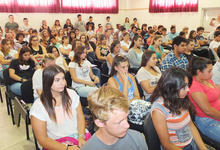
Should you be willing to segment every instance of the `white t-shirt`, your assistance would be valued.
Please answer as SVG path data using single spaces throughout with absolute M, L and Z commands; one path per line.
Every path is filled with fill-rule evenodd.
M 77 114 L 76 110 L 79 104 L 79 97 L 74 90 L 68 89 L 67 90 L 69 95 L 71 99 L 72 104 L 71 106 L 72 112 L 72 116 L 69 117 L 67 113 L 63 113 L 64 111 L 62 105 L 60 106 L 55 106 L 54 111 L 55 109 L 56 118 L 57 122 L 56 123 L 50 119 L 49 115 L 41 101 L 39 97 L 33 104 L 30 111 L 30 116 L 33 116 L 42 121 L 45 121 L 46 123 L 47 133 L 48 137 L 54 139 L 58 139 L 64 137 L 70 136 L 78 133 L 77 124 Z
M 60 50 L 62 47 L 65 51 L 66 50 L 72 49 L 72 45 L 70 44 L 69 44 L 66 46 L 65 46 L 61 44 L 59 47 L 59 51 L 61 55 L 62 54 Z
M 162 37 L 162 42 L 165 43 L 169 41 L 170 40 L 168 36 L 167 35 L 165 36 L 161 35 Z
M 217 54 L 214 49 L 219 47 L 220 46 L 220 42 L 218 42 L 214 40 L 210 43 L 209 48 L 211 49 L 216 61 L 218 61 L 219 57 L 218 58 Z
M 129 50 L 130 44 L 131 46 L 131 41 L 129 41 L 128 45 L 126 42 L 122 41 L 120 43 L 122 48 L 123 46 L 127 47 Z M 120 53 L 126 56 L 128 53 L 129 52 L 124 51 L 121 47 Z
M 71 51 L 69 54 L 69 58 L 74 58 L 74 51 Z
M 85 60 L 83 64 L 82 64 L 80 68 L 78 64 L 74 62 L 70 62 L 69 64 L 69 68 L 74 68 L 75 70 L 76 77 L 82 80 L 89 81 L 91 81 L 90 74 L 89 75 L 92 64 L 87 60 Z M 86 86 L 83 84 L 77 83 L 73 81 L 72 82 L 72 87 L 75 88 L 83 86 Z
M 27 31 L 32 27 L 30 25 L 26 26 L 23 24 L 20 28 L 21 31 L 29 32 Z
M 59 66 L 64 70 L 66 71 L 65 67 L 64 66 L 64 57 L 60 55 L 58 58 L 56 58 L 55 64 Z
M 43 80 L 42 82 L 43 74 L 43 69 L 39 69 L 35 71 L 32 78 L 32 84 L 34 92 L 34 99 L 37 99 L 39 96 L 37 92 L 37 89 L 40 90 L 44 89 L 43 88 L 43 84 L 42 86 Z
M 154 68 L 158 73 L 158 75 L 157 76 L 153 75 L 145 69 L 142 67 L 139 69 L 136 75 L 137 80 L 139 84 L 143 81 L 148 80 L 150 81 L 150 86 L 152 87 L 157 85 L 157 83 L 159 80 L 161 76 L 161 72 L 159 68 L 156 66 Z M 143 88 L 145 99 L 148 99 L 151 95 L 152 94 L 148 94 Z
M 212 78 L 213 82 L 217 85 L 220 85 L 220 62 L 216 62 L 214 66 L 213 67 L 213 71 L 212 69 L 213 74 Z

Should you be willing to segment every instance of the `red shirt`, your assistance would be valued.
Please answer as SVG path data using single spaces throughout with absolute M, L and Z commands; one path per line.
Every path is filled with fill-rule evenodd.
M 206 115 L 199 107 L 196 103 L 191 96 L 192 93 L 195 92 L 201 92 L 205 94 L 206 95 L 211 106 L 219 111 L 220 111 L 220 91 L 215 85 L 213 81 L 211 80 L 208 81 L 214 88 L 209 87 L 199 82 L 194 78 L 196 77 L 193 77 L 193 81 L 189 91 L 189 98 L 194 105 L 197 113 L 196 116 L 203 117 L 205 117 L 215 119 L 211 117 Z M 220 121 L 219 119 L 218 121 Z

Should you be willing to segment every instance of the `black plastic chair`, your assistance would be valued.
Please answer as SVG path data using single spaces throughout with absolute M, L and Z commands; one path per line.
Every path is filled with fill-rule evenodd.
M 105 63 L 104 61 L 101 65 L 100 71 L 101 69 L 101 85 L 105 84 L 105 82 L 106 84 L 110 76 L 108 74 L 109 71 L 106 60 Z
M 151 115 L 152 114 L 148 113 L 144 122 L 144 133 L 146 141 L 148 146 L 148 150 L 161 150 L 160 145 L 161 145 L 160 142 L 159 138 L 155 129 L 153 123 L 151 116 Z
M 14 118 L 14 114 L 13 110 L 12 101 L 16 95 L 12 92 L 9 90 L 8 85 L 10 85 L 9 74 L 9 69 L 5 69 L 3 72 L 4 79 L 6 87 L 6 91 L 5 93 L 6 99 L 6 103 L 7 107 L 8 115 L 11 115 L 13 126 L 15 123 Z
M 20 100 L 16 97 L 13 99 L 15 99 L 14 104 L 14 113 L 15 119 L 14 117 L 15 122 L 17 125 L 17 127 L 20 127 L 21 116 L 25 121 L 26 133 L 26 135 L 27 140 L 30 140 L 29 131 L 29 127 L 30 121 L 29 114 L 30 110 L 28 105 L 22 100 Z
M 141 98 L 145 99 L 144 96 L 144 92 L 141 86 L 138 82 L 136 76 L 135 79 L 139 93 Z

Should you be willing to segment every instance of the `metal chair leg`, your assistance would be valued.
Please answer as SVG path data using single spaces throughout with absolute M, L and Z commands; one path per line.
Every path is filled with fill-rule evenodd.
M 26 130 L 26 134 L 27 140 L 30 140 L 29 133 L 29 125 L 28 127 L 29 123 L 29 116 L 27 115 L 25 120 Z
M 0 95 L 1 103 L 3 103 L 2 90 L 2 86 L 0 84 Z
M 9 98 L 7 93 L 5 93 L 6 99 L 6 103 L 8 115 L 10 115 L 9 100 Z
M 13 99 L 9 98 L 9 105 L 11 113 L 12 121 L 13 125 L 15 125 L 14 115 L 13 111 L 12 100 Z
M 39 148 L 37 140 L 33 130 L 32 129 L 34 139 L 35 145 L 36 150 L 40 150 L 40 148 Z

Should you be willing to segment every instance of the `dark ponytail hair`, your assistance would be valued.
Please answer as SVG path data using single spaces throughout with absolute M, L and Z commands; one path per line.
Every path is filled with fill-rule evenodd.
M 116 55 L 113 60 L 111 74 L 110 72 L 110 77 L 114 76 L 117 72 L 115 69 L 115 67 L 119 65 L 120 63 L 124 62 L 128 62 L 128 58 L 125 56 L 120 55 Z
M 189 65 L 188 73 L 189 72 L 191 72 L 192 77 L 193 76 L 197 75 L 197 70 L 200 70 L 202 73 L 204 69 L 206 69 L 208 64 L 212 64 L 212 61 L 209 59 L 202 57 L 194 57 Z

